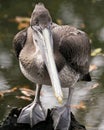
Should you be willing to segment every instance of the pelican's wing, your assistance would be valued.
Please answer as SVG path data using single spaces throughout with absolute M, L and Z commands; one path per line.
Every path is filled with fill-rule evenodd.
M 84 32 L 77 29 L 73 27 L 67 26 L 61 26 L 54 29 L 54 32 L 57 36 L 59 46 L 59 50 L 61 54 L 62 54 L 65 59 L 67 63 L 68 64 L 76 71 L 80 73 L 82 76 L 82 80 L 83 78 L 84 75 L 84 81 L 86 77 L 86 80 L 90 80 L 89 75 L 89 63 L 90 59 L 91 47 L 89 39 L 85 33 Z
M 20 52 L 23 47 L 25 44 L 27 37 L 27 29 L 25 29 L 16 34 L 13 40 L 13 46 L 17 57 L 19 57 Z

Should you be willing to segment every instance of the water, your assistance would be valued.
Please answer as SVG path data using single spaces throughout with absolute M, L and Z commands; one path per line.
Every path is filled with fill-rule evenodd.
M 11 89 L 16 87 L 17 89 L 16 91 L 9 93 L 5 93 L 4 96 L 0 95 L 0 120 L 2 120 L 8 113 L 12 107 L 20 107 L 25 106 L 25 105 L 30 103 L 30 101 L 23 100 L 21 99 L 17 99 L 16 96 L 19 96 L 24 95 L 20 92 L 19 88 L 26 86 L 29 88 L 34 90 L 34 85 L 26 79 L 25 78 L 21 73 L 18 65 L 18 61 L 15 56 L 13 50 L 12 45 L 12 41 L 15 34 L 19 31 L 17 28 L 18 24 L 15 22 L 13 22 L 13 18 L 14 20 L 16 16 L 26 17 L 30 17 L 32 11 L 34 7 L 34 4 L 39 1 L 27 0 L 23 1 L 19 0 L 8 0 L 10 1 L 4 0 L 0 0 L 0 92 L 3 91 Z M 98 48 L 102 48 L 102 54 L 104 51 L 104 1 L 102 0 L 69 0 L 71 1 L 65 0 L 57 0 L 44 1 L 42 0 L 48 9 L 49 9 L 53 19 L 53 21 L 58 22 L 60 22 L 64 24 L 70 24 L 79 28 L 83 30 L 87 33 L 90 38 L 92 42 L 92 50 Z M 92 82 L 88 83 L 83 83 L 77 84 L 73 95 L 72 104 L 72 109 L 77 118 L 80 122 L 86 126 L 87 130 L 104 130 L 104 57 L 103 55 L 99 55 L 91 58 L 91 64 L 95 64 L 97 67 L 97 69 L 91 72 L 92 80 Z M 51 100 L 55 103 L 56 106 L 57 102 L 54 98 L 53 100 L 53 94 L 50 94 L 51 90 L 49 87 L 47 91 L 46 91 L 45 87 L 42 91 L 44 98 L 44 104 L 48 102 L 46 97 Z M 51 107 L 50 103 L 48 105 Z M 99 84 L 98 86 L 96 85 Z M 66 91 L 68 90 L 63 90 Z

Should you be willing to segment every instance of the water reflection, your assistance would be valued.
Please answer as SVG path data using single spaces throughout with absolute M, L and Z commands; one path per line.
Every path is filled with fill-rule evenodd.
M 6 52 L 1 52 L 0 50 L 0 64 L 1 68 L 8 68 L 12 66 L 12 61 L 10 56 L 12 56 L 10 54 Z
M 59 15 L 62 20 L 63 20 L 64 24 L 70 24 L 70 23 L 74 26 L 79 27 L 83 22 L 83 20 L 80 16 L 76 15 L 75 11 L 74 13 L 74 8 L 72 3 L 64 3 L 63 5 L 62 3 L 59 9 Z M 60 15 L 61 13 L 61 17 Z
M 99 41 L 104 42 L 104 27 L 102 28 L 101 29 L 98 34 Z
M 11 19 L 13 19 L 17 16 L 21 16 L 30 17 L 32 10 L 34 7 L 34 3 L 36 3 L 36 1 L 33 2 L 32 0 L 28 1 L 28 0 L 23 1 L 19 0 L 14 0 L 16 1 L 11 0 L 7 1 L 1 0 L 0 3 L 0 91 L 15 87 L 15 86 L 19 86 L 28 85 L 33 89 L 32 84 L 26 79 L 24 77 L 21 73 L 19 69 L 18 62 L 15 57 L 13 53 L 12 46 L 12 40 L 14 35 L 18 32 L 17 27 L 17 23 L 13 22 L 11 22 Z M 64 24 L 70 24 L 82 29 L 83 30 L 88 33 L 88 34 L 92 41 L 92 48 L 102 48 L 102 52 L 104 52 L 104 1 L 102 0 L 79 0 L 81 1 L 75 0 L 69 0 L 71 1 L 65 0 L 58 0 L 53 2 L 53 0 L 48 1 L 40 0 L 45 3 L 46 7 L 49 9 L 54 21 L 57 21 L 59 18 L 63 23 Z M 97 65 L 97 69 L 92 72 L 91 71 L 92 80 L 94 80 L 90 83 L 78 83 L 76 86 L 73 96 L 72 105 L 72 109 L 75 114 L 77 118 L 81 123 L 86 125 L 87 129 L 88 130 L 103 130 L 104 128 L 104 102 L 103 104 L 104 96 L 104 57 L 103 55 L 99 55 L 91 58 L 91 64 Z M 15 98 L 16 95 L 21 95 L 20 91 L 13 92 L 15 93 L 5 95 L 2 99 L 0 96 L 0 120 L 2 120 L 5 115 L 9 112 L 10 108 L 16 106 L 20 107 L 30 103 L 29 101 L 20 100 Z M 52 88 L 48 87 L 44 87 L 42 91 L 42 98 L 44 105 L 48 107 L 52 107 L 52 102 L 54 104 L 53 105 L 57 105 L 57 101 L 54 97 L 53 93 Z M 84 108 L 80 108 L 74 107 L 80 104 L 82 101 L 84 104 Z M 64 101 L 66 100 L 67 96 L 67 89 L 65 89 L 64 92 L 65 97 Z M 99 86 L 95 87 L 91 87 L 98 82 Z M 14 4 L 17 3 L 19 4 Z M 51 100 L 51 105 L 50 103 Z
M 103 119 L 102 113 L 104 113 L 104 108 L 103 110 L 104 106 L 103 102 L 104 98 L 104 95 L 103 94 L 99 94 L 101 95 L 97 97 L 99 98 L 96 98 L 96 104 L 92 105 L 92 106 L 89 111 L 90 112 L 86 113 L 85 122 L 86 120 L 87 127 L 91 130 L 93 129 L 96 130 L 100 129 L 101 130 L 101 128 L 98 128 L 102 126 L 101 125 L 103 126 L 104 124 L 102 125 L 102 122 L 104 118 Z M 99 127 L 97 128 L 96 129 L 97 126 Z
M 6 78 L 4 77 L 2 72 L 0 72 L 0 92 L 2 90 L 6 90 L 10 88 L 10 85 L 8 85 L 8 82 Z

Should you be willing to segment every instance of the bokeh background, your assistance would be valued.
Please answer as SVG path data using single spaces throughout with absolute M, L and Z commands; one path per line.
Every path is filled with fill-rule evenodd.
M 23 76 L 19 68 L 18 61 L 15 56 L 13 51 L 12 42 L 14 35 L 25 27 L 29 26 L 29 22 L 32 11 L 34 8 L 35 4 L 39 2 L 43 2 L 50 12 L 54 22 L 61 24 L 68 24 L 76 27 L 86 32 L 90 38 L 92 46 L 90 71 L 92 79 L 91 82 L 78 83 L 75 88 L 72 101 L 72 110 L 76 117 L 78 121 L 86 126 L 87 130 L 104 130 L 104 0 L 42 0 L 38 1 L 34 0 L 0 0 L 0 121 L 2 121 L 8 114 L 12 107 L 22 107 L 30 103 L 34 97 L 34 85 Z M 46 105 L 50 106 L 49 102 L 52 100 L 52 102 L 55 102 L 52 97 L 51 92 L 51 88 L 44 87 L 42 91 L 43 101 Z

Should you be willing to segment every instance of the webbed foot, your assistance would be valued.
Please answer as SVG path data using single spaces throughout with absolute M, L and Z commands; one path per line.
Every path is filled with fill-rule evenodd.
M 65 105 L 61 107 L 57 107 L 52 110 L 52 118 L 54 123 L 53 124 L 54 129 L 57 130 L 69 130 L 71 119 L 70 111 L 70 107 Z
M 46 119 L 46 115 L 44 110 L 41 104 L 40 99 L 40 93 L 42 85 L 36 84 L 36 91 L 35 98 L 33 102 L 27 106 L 23 108 L 17 120 L 17 123 L 26 123 L 30 124 L 31 128 L 32 127 L 36 124 L 40 122 L 45 120 Z
M 17 120 L 17 123 L 27 123 L 31 125 L 32 128 L 33 126 L 41 121 L 44 121 L 46 117 L 45 114 L 45 113 L 40 103 L 36 102 L 37 103 L 32 102 L 34 103 L 30 104 L 22 109 L 22 110 Z

